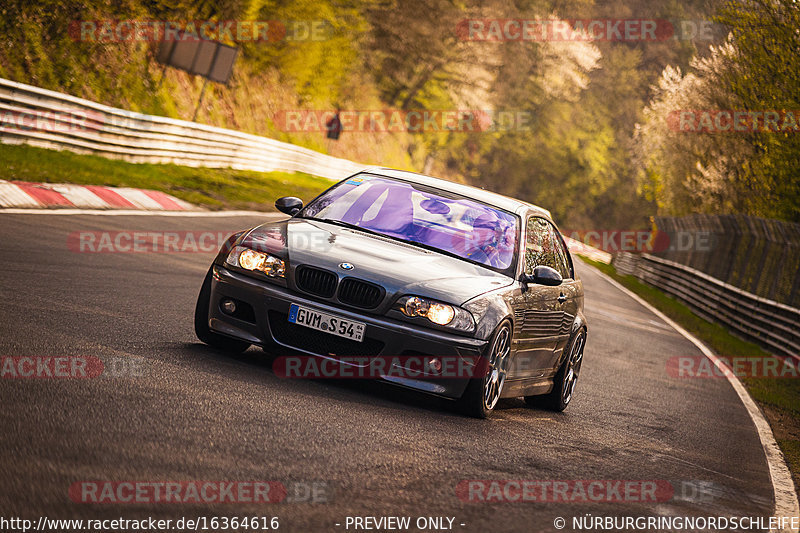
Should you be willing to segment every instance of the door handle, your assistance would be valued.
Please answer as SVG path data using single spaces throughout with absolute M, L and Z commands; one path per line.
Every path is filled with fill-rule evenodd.
M 567 298 L 567 297 L 565 294 L 561 293 L 559 297 L 557 299 L 559 303 L 563 303 L 566 302 Z

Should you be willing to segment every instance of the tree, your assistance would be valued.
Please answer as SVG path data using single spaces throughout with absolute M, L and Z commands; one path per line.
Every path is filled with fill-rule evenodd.
M 724 81 L 726 87 L 741 103 L 744 109 L 755 111 L 797 111 L 800 107 L 800 6 L 795 0 L 730 0 L 723 6 L 717 19 L 731 28 L 733 42 L 737 52 L 735 64 L 725 72 Z M 747 178 L 752 184 L 753 193 L 761 195 L 762 203 L 760 213 L 765 216 L 800 221 L 800 136 L 794 131 L 756 133 L 750 140 L 754 156 L 747 169 Z

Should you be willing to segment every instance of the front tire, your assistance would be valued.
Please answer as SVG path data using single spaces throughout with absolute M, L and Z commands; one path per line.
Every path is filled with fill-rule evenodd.
M 484 375 L 471 379 L 461 399 L 463 409 L 468 415 L 480 418 L 487 418 L 495 407 L 501 395 L 510 364 L 510 355 L 512 334 L 511 323 L 505 319 L 496 330 L 490 342 L 486 357 L 485 366 L 487 370 Z M 479 370 L 483 369 L 484 365 L 479 365 Z
M 213 265 L 207 273 L 198 296 L 195 310 L 194 321 L 195 332 L 199 340 L 208 345 L 214 348 L 235 354 L 243 352 L 249 348 L 251 344 L 247 342 L 224 336 L 211 331 L 209 327 L 209 310 L 211 291 L 211 285 L 213 270 Z
M 580 330 L 569 346 L 569 355 L 565 360 L 554 378 L 554 386 L 551 392 L 545 395 L 531 396 L 526 396 L 525 400 L 528 405 L 539 407 L 558 412 L 564 411 L 571 401 L 582 363 L 586 336 L 585 330 Z

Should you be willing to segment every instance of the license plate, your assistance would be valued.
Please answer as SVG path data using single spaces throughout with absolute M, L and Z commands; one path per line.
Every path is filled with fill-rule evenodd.
M 363 323 L 353 321 L 334 315 L 327 314 L 294 304 L 292 304 L 289 312 L 288 321 L 306 327 L 360 342 L 363 340 L 363 336 L 366 325 Z

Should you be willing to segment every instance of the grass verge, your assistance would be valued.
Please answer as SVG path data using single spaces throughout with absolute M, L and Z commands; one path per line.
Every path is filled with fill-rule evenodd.
M 45 149 L 22 145 L 0 144 L 0 179 L 39 182 L 133 187 L 163 191 L 191 203 L 211 209 L 243 209 L 265 211 L 274 211 L 274 200 L 282 196 L 297 196 L 307 202 L 332 184 L 332 180 L 300 173 L 274 172 L 267 173 L 226 169 L 195 168 L 170 164 L 137 164 L 90 155 L 81 155 L 70 152 Z
M 702 341 L 718 355 L 726 357 L 759 357 L 770 358 L 775 356 L 753 343 L 736 337 L 720 325 L 709 322 L 693 313 L 689 307 L 661 291 L 640 281 L 632 275 L 620 275 L 613 266 L 580 257 L 583 261 L 611 277 L 655 307 Z M 747 377 L 742 380 L 748 391 L 762 410 L 771 426 L 777 442 L 785 456 L 794 480 L 796 490 L 800 489 L 800 378 L 757 378 Z

